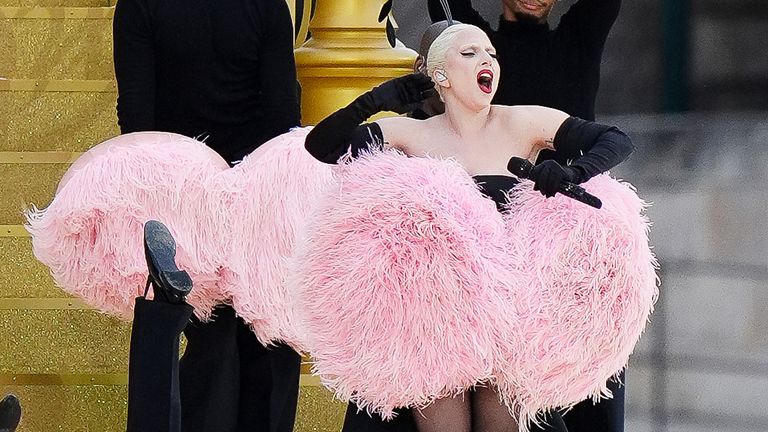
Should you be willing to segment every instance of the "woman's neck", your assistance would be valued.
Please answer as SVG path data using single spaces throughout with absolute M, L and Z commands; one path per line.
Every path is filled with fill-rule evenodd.
M 461 137 L 466 137 L 477 136 L 487 125 L 490 118 L 491 104 L 479 111 L 472 110 L 462 104 L 454 103 L 446 103 L 445 110 L 445 118 L 449 129 L 454 133 Z

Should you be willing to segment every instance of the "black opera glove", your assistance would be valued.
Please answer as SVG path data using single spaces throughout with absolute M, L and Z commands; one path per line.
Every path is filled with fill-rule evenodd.
M 557 153 L 573 159 L 568 168 L 572 168 L 575 175 L 573 183 L 582 183 L 599 174 L 605 172 L 627 159 L 634 150 L 634 146 L 630 138 L 618 128 L 580 119 L 575 117 L 569 117 L 559 128 L 554 138 L 553 146 Z
M 563 182 L 578 184 L 582 183 L 597 175 L 610 169 L 628 158 L 630 154 L 634 151 L 634 147 L 629 137 L 617 128 L 583 120 L 575 117 L 569 117 L 559 128 L 553 140 L 553 147 L 557 152 L 574 159 L 570 165 L 563 166 L 553 160 L 546 160 L 531 169 L 530 179 L 534 181 L 534 190 L 538 190 L 546 197 L 553 197 Z
M 418 108 L 424 100 L 430 97 L 434 91 L 434 85 L 430 78 L 423 74 L 415 73 L 387 81 L 360 96 L 348 105 L 327 117 L 311 130 L 305 141 L 305 147 L 312 156 L 324 163 L 334 164 L 345 154 L 352 144 L 354 154 L 359 149 L 353 146 L 359 145 L 365 148 L 365 143 L 357 139 L 366 135 L 359 131 L 355 133 L 359 125 L 371 116 L 382 111 L 392 111 L 402 114 Z
M 376 112 L 385 111 L 391 111 L 401 114 L 407 113 L 421 106 L 422 102 L 433 95 L 435 90 L 433 81 L 427 76 L 421 73 L 414 73 L 389 80 L 374 88 L 369 92 L 361 96 L 360 98 L 370 97 L 371 104 L 376 108 Z
M 577 170 L 569 166 L 562 166 L 554 160 L 546 160 L 531 168 L 530 179 L 534 181 L 534 185 L 533 189 L 538 191 L 548 198 L 553 196 L 557 193 L 562 182 L 579 183 L 579 174 Z

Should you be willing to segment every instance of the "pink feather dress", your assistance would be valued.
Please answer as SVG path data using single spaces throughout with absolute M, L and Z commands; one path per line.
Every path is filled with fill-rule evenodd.
M 199 317 L 207 318 L 216 304 L 230 303 L 266 345 L 280 340 L 312 354 L 314 371 L 339 398 L 389 418 L 397 407 L 419 407 L 479 385 L 494 385 L 525 428 L 543 410 L 568 407 L 584 399 L 606 396 L 605 382 L 623 368 L 646 323 L 658 293 L 655 260 L 648 245 L 648 220 L 643 216 L 644 204 L 629 185 L 601 175 L 584 184 L 587 190 L 604 200 L 600 211 L 564 197 L 544 198 L 525 181 L 512 189 L 494 201 L 483 194 L 474 180 L 454 161 L 407 157 L 395 151 L 374 153 L 336 167 L 317 162 L 302 148 L 308 129 L 298 129 L 268 141 L 233 169 L 201 142 L 174 134 L 151 132 L 122 135 L 89 150 L 66 173 L 50 206 L 27 212 L 35 256 L 49 267 L 57 285 L 102 311 L 130 319 L 134 298 L 142 293 L 146 276 L 141 234 L 144 221 L 155 218 L 167 224 L 177 241 L 179 267 L 191 273 L 195 286 L 188 300 Z
M 605 382 L 623 369 L 649 317 L 658 294 L 656 263 L 648 244 L 649 223 L 643 215 L 645 205 L 630 186 L 602 174 L 583 185 L 604 201 L 600 211 L 560 195 L 546 200 L 527 180 L 512 188 L 508 194 L 489 188 L 496 202 L 483 195 L 471 177 L 454 161 L 407 157 L 395 151 L 370 154 L 338 168 L 338 183 L 323 195 L 295 249 L 289 283 L 296 294 L 307 347 L 314 357 L 314 371 L 341 400 L 351 400 L 362 408 L 391 419 L 397 407 L 422 407 L 439 398 L 459 393 L 480 385 L 494 385 L 524 429 L 545 410 L 569 407 L 584 399 L 608 396 Z

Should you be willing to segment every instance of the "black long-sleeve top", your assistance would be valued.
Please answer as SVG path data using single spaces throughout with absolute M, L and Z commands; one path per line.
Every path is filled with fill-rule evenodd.
M 564 14 L 557 28 L 552 30 L 547 23 L 512 22 L 500 17 L 498 30 L 493 30 L 490 24 L 472 7 L 471 0 L 448 0 L 454 19 L 464 23 L 476 25 L 486 32 L 496 49 L 501 70 L 499 85 L 493 103 L 505 105 L 539 105 L 555 108 L 574 116 L 589 120 L 595 120 L 595 101 L 599 85 L 601 57 L 607 36 L 619 12 L 622 0 L 580 0 Z M 445 16 L 438 0 L 428 0 L 430 17 L 434 21 L 444 20 Z
M 204 138 L 206 143 L 228 161 L 238 160 L 265 141 L 300 124 L 300 116 L 293 51 L 293 30 L 289 11 L 285 0 L 118 0 L 113 24 L 115 70 L 118 87 L 117 113 L 122 133 L 153 130 L 173 132 L 192 137 Z

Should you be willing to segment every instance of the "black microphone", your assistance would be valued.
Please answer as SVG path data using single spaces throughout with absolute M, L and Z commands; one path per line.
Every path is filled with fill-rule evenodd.
M 598 209 L 602 208 L 602 203 L 600 199 L 589 193 L 582 187 L 570 182 L 562 181 L 558 188 L 558 192 L 568 197 Z M 526 159 L 517 157 L 513 157 L 508 161 L 507 169 L 519 178 L 531 179 L 531 171 L 535 166 Z

